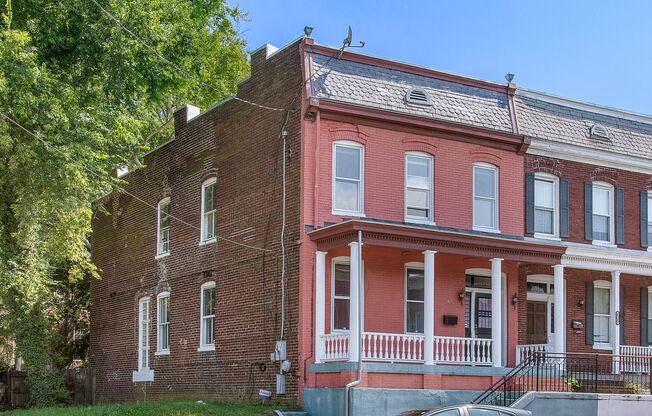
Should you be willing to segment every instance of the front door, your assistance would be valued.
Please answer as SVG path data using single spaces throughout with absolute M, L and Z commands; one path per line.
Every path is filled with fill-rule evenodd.
M 475 337 L 480 338 L 491 338 L 492 311 L 491 308 L 492 299 L 490 294 L 480 293 L 475 293 Z
M 527 344 L 546 344 L 548 340 L 548 325 L 547 318 L 548 302 L 538 301 L 527 301 Z

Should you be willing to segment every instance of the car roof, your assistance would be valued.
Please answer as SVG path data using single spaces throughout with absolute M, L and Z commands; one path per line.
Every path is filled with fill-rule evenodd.
M 401 413 L 401 416 L 418 416 L 430 413 L 431 412 L 437 412 L 455 409 L 470 408 L 493 410 L 509 414 L 516 416 L 531 416 L 531 412 L 523 409 L 519 409 L 507 407 L 487 405 L 467 404 L 459 404 L 461 405 L 448 406 L 444 406 L 427 409 L 415 410 L 407 412 Z

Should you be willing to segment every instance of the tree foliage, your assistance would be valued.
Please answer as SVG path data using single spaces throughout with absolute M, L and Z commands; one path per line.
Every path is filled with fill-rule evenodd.
M 248 65 L 237 27 L 244 14 L 218 0 L 99 0 L 100 4 L 147 44 L 136 40 L 105 15 L 92 0 L 22 0 L 13 4 L 8 0 L 0 9 L 0 200 L 0 316 L 6 318 L 8 332 L 29 369 L 33 400 L 37 405 L 60 401 L 62 384 L 56 373 L 50 346 L 56 345 L 56 320 L 61 317 L 52 306 L 60 287 L 61 265 L 65 265 L 65 279 L 76 282 L 96 275 L 89 254 L 88 239 L 95 200 L 111 191 L 117 180 L 111 177 L 115 167 L 135 164 L 146 150 L 169 138 L 171 113 L 181 103 L 192 102 L 204 107 L 233 93 L 237 82 L 248 73 Z M 150 48 L 179 66 L 188 77 L 162 61 Z

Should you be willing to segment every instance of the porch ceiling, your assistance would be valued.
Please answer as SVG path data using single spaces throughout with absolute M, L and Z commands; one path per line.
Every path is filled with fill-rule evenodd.
M 363 231 L 363 243 L 372 246 L 378 246 L 417 251 L 435 250 L 441 253 L 457 254 L 469 257 L 490 258 L 498 257 L 506 260 L 554 265 L 559 264 L 566 248 L 562 246 L 529 241 L 520 237 L 491 234 L 433 226 L 397 223 L 364 219 L 353 219 L 321 228 L 307 233 L 317 245 L 319 250 L 325 251 L 344 246 L 357 239 L 357 231 Z

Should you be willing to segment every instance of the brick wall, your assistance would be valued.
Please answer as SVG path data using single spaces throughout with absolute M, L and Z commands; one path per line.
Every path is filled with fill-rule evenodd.
M 274 390 L 277 367 L 269 358 L 280 330 L 280 275 L 279 236 L 281 219 L 279 134 L 285 115 L 232 100 L 208 111 L 184 125 L 184 110 L 176 114 L 176 139 L 145 157 L 145 167 L 125 176 L 128 191 L 154 207 L 162 197 L 170 196 L 170 213 L 177 218 L 171 221 L 169 256 L 156 261 L 156 211 L 142 202 L 124 193 L 114 193 L 104 199 L 105 214 L 99 210 L 93 222 L 93 258 L 103 278 L 92 283 L 90 362 L 97 374 L 97 395 L 99 401 L 124 401 L 138 399 L 188 397 L 210 399 L 248 399 L 262 388 Z M 287 108 L 301 81 L 300 43 L 298 42 L 266 59 L 264 48 L 252 57 L 252 77 L 239 85 L 239 97 L 271 106 Z M 295 366 L 298 360 L 298 271 L 299 203 L 289 203 L 287 215 L 287 295 L 285 337 L 288 341 L 288 356 Z M 201 183 L 212 176 L 217 178 L 217 234 L 249 245 L 269 248 L 271 252 L 265 253 L 220 240 L 215 243 L 199 245 Z M 138 298 L 151 296 L 151 368 L 156 373 L 153 383 L 132 383 L 132 371 L 137 369 L 137 320 Z M 199 352 L 200 285 L 211 280 L 216 282 L 215 352 Z M 287 201 L 296 201 L 299 194 L 300 117 L 298 111 L 291 113 L 288 125 Z M 156 293 L 170 290 L 170 355 L 156 357 Z M 299 379 L 294 371 L 288 375 L 286 400 L 298 401 Z M 268 369 L 261 373 L 258 363 L 265 363 Z
M 601 167 L 593 165 L 533 155 L 525 155 L 525 172 L 545 172 L 569 180 L 569 227 L 570 237 L 564 240 L 585 243 L 591 243 L 584 239 L 584 183 L 591 181 L 603 181 L 625 189 L 625 243 L 618 246 L 622 248 L 635 249 L 641 250 L 640 241 L 640 191 L 650 189 L 650 176 L 640 173 Z M 524 212 L 524 201 L 521 205 Z

